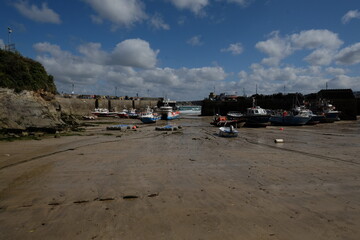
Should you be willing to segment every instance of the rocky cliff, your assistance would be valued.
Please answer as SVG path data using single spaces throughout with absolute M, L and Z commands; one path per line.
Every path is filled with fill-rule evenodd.
M 52 131 L 63 128 L 66 124 L 61 118 L 65 118 L 61 112 L 61 108 L 59 104 L 55 99 L 54 95 L 50 93 L 44 92 L 23 91 L 19 93 L 17 93 L 10 89 L 4 88 L 0 88 L 0 129 L 9 131 L 14 130 L 22 131 L 25 130 L 34 130 L 39 129 Z
M 37 92 L 24 90 L 18 93 L 12 89 L 4 88 L 0 88 L 0 131 L 6 132 L 31 131 L 38 131 L 36 130 L 51 132 L 73 126 L 78 124 L 78 119 L 85 115 L 90 115 L 96 106 L 96 101 L 99 108 L 108 108 L 109 104 L 116 111 L 120 111 L 124 108 L 129 108 L 144 109 L 148 106 L 153 107 L 157 105 L 157 101 L 153 100 L 140 100 L 136 101 L 130 100 L 85 99 L 71 98 L 66 98 L 47 92 L 40 90 L 36 91 Z

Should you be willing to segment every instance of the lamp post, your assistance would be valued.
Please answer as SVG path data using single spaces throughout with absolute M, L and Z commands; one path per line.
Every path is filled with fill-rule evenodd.
M 9 26 L 8 29 L 8 45 L 10 45 L 10 36 L 12 32 L 12 30 Z

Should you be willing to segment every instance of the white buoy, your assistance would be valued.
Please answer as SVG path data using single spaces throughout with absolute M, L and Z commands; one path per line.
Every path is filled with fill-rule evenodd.
M 282 139 L 275 139 L 274 142 L 277 143 L 284 143 L 284 140 Z

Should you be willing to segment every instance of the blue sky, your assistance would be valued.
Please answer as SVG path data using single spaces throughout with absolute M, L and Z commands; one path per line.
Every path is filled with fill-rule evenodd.
M 252 95 L 257 90 L 261 94 L 300 92 L 306 94 L 324 89 L 327 83 L 328 88 L 350 88 L 360 91 L 360 2 L 356 0 L 104 0 L 67 0 L 63 1 L 47 0 L 1 0 L 0 11 L 0 48 L 8 43 L 8 26 L 12 29 L 10 40 L 22 55 L 38 60 L 44 65 L 49 74 L 53 75 L 59 92 L 71 92 L 73 83 L 75 93 L 114 95 L 116 90 L 117 95 L 165 97 L 178 100 L 196 100 L 205 98 L 211 91 Z

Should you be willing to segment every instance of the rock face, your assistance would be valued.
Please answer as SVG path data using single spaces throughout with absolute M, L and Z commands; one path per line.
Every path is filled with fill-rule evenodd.
M 95 99 L 88 99 L 66 98 L 60 97 L 48 92 L 41 91 L 39 90 L 35 92 L 25 90 L 17 94 L 14 90 L 6 88 L 0 88 L 0 131 L 10 132 L 23 131 L 41 131 L 54 132 L 57 130 L 61 130 L 67 127 L 76 127 L 79 123 L 78 119 L 85 115 L 90 115 L 95 108 Z M 144 108 L 147 106 L 155 106 L 158 101 L 143 100 L 145 101 L 119 100 L 111 100 L 111 104 L 114 109 L 121 109 L 124 107 L 130 108 L 134 106 L 139 109 Z M 98 101 L 99 103 L 99 107 L 107 108 L 109 100 L 105 99 L 102 99 Z
M 61 119 L 62 115 L 60 106 L 52 94 L 41 92 L 23 91 L 19 93 L 15 93 L 12 89 L 0 88 L 0 129 L 22 130 L 35 129 L 55 129 L 65 127 L 65 122 Z

